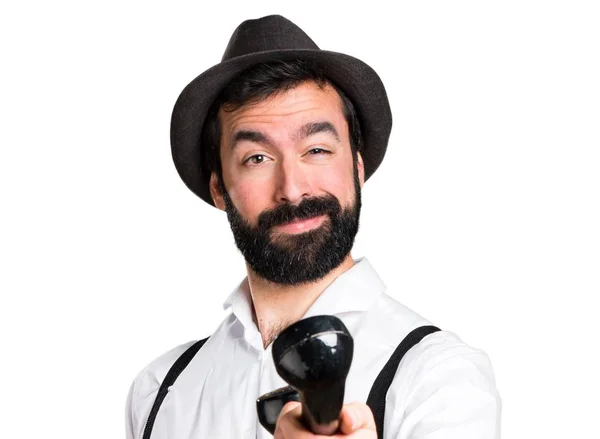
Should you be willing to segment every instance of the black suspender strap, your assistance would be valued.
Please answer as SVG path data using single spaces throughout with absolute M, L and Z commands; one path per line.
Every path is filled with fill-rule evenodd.
M 406 353 L 426 336 L 435 332 L 440 331 L 440 329 L 434 326 L 423 326 L 412 330 L 398 346 L 382 370 L 377 377 L 372 387 L 367 400 L 367 404 L 373 412 L 377 430 L 377 438 L 383 439 L 383 427 L 387 392 L 393 380 L 400 362 Z
M 173 385 L 173 383 L 208 339 L 208 337 L 195 343 L 186 350 L 176 361 L 171 367 L 161 385 L 151 410 L 144 429 L 143 439 L 150 439 L 154 423 L 159 409 L 168 392 L 168 388 Z

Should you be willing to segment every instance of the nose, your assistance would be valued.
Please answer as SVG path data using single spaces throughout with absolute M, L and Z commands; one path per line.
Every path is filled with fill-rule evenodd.
M 277 171 L 276 182 L 276 190 L 275 197 L 279 203 L 298 204 L 302 199 L 310 196 L 312 191 L 306 170 L 298 163 L 293 160 L 283 160 L 280 165 Z

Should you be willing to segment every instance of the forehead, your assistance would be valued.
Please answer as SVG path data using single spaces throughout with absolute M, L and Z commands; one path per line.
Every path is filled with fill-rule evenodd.
M 335 125 L 345 124 L 342 101 L 336 90 L 329 83 L 322 87 L 311 81 L 302 83 L 290 90 L 278 92 L 258 102 L 243 106 L 232 111 L 225 111 L 221 107 L 219 114 L 223 134 L 232 133 L 240 129 L 256 126 L 264 128 L 270 125 L 277 126 L 295 126 L 313 120 L 328 120 Z

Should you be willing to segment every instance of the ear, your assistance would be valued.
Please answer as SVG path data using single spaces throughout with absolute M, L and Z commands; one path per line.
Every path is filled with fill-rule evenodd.
M 213 172 L 211 174 L 209 186 L 210 190 L 211 196 L 216 207 L 221 210 L 225 211 L 225 204 L 223 196 L 219 188 L 218 179 L 217 173 Z
M 361 190 L 363 186 L 365 179 L 364 163 L 361 155 L 360 152 L 357 152 L 357 168 L 359 175 L 359 179 Z

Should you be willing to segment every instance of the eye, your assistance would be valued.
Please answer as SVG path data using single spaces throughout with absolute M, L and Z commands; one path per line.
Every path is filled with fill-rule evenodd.
M 331 154 L 331 152 L 322 148 L 312 148 L 308 153 L 312 155 L 329 154 Z
M 266 160 L 266 156 L 262 154 L 255 154 L 244 160 L 243 164 L 258 165 L 262 163 Z

